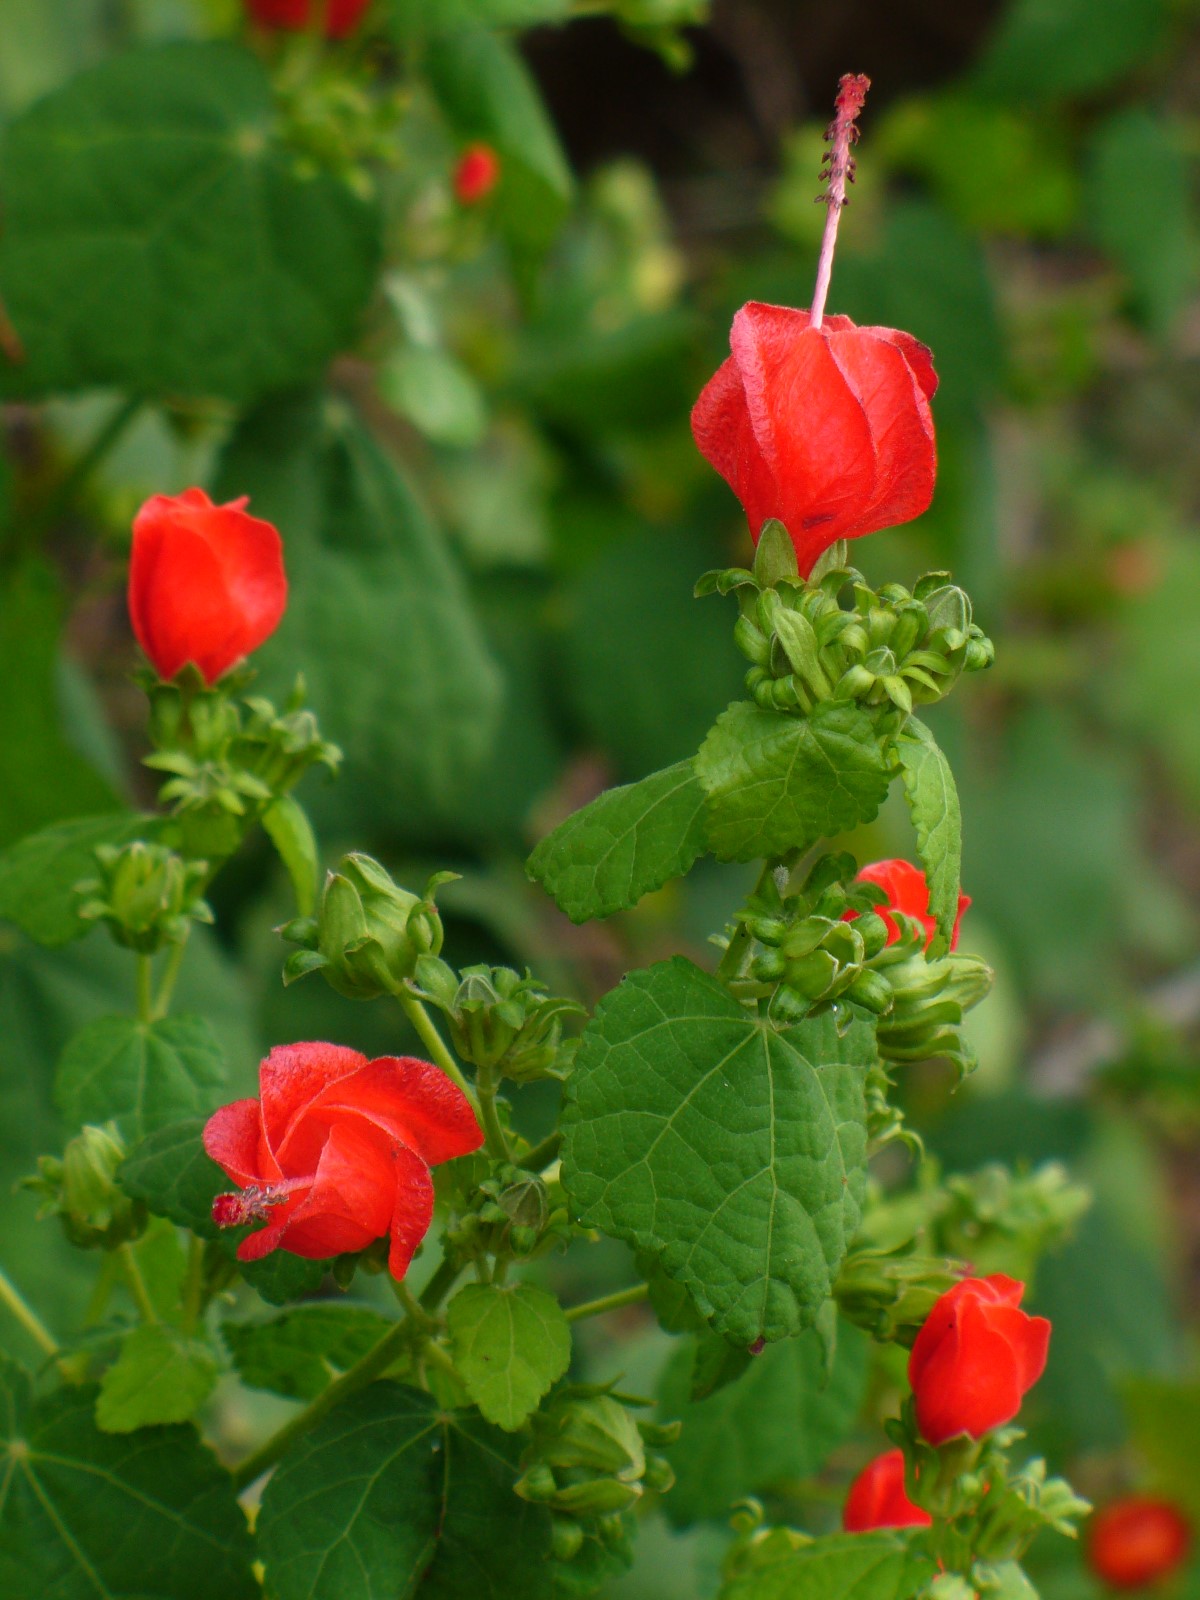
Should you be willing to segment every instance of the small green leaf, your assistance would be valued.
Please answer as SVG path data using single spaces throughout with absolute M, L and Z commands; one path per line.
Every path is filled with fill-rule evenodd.
M 630 785 L 607 791 L 568 818 L 540 842 L 529 859 L 526 871 L 553 897 L 560 908 L 576 923 L 606 916 L 635 904 L 645 895 L 686 872 L 705 849 L 704 796 L 689 760 L 673 766 Z
M 159 827 L 155 818 L 124 813 L 110 813 L 56 824 L 28 836 L 0 854 L 0 916 L 16 923 L 33 941 L 55 948 L 85 935 L 93 926 L 78 917 L 75 885 L 96 875 L 95 848 L 100 845 L 119 846 L 138 838 L 153 838 Z
M 271 1318 L 254 1322 L 222 1322 L 221 1333 L 240 1377 L 245 1384 L 296 1399 L 311 1400 L 324 1390 L 335 1375 L 357 1362 L 395 1324 L 371 1307 L 341 1303 L 303 1305 Z
M 312 916 L 316 909 L 320 864 L 318 846 L 311 824 L 305 811 L 291 795 L 284 795 L 277 798 L 262 815 L 262 823 L 291 879 L 299 916 Z
M 481 140 L 491 145 L 501 158 L 501 178 L 490 202 L 496 223 L 520 263 L 536 259 L 551 244 L 568 209 L 573 189 L 572 177 L 554 127 L 544 107 L 537 85 L 512 42 L 478 29 L 431 41 L 423 63 L 435 94 L 456 132 L 465 140 Z
M 906 1600 L 926 1590 L 935 1569 L 931 1560 L 910 1552 L 905 1534 L 889 1531 L 829 1535 L 814 1540 L 779 1528 L 735 1558 L 733 1570 L 719 1593 L 719 1600 Z
M 875 1057 L 872 1029 L 856 1020 L 841 1035 L 829 1015 L 779 1030 L 742 1007 L 717 981 L 681 957 L 632 974 L 601 1003 L 583 1035 L 563 1110 L 563 1174 L 578 1220 L 654 1254 L 665 1273 L 685 1285 L 718 1332 L 746 1344 L 792 1336 L 815 1320 L 859 1221 L 865 1158 L 864 1076 Z
M 166 1124 L 138 1142 L 123 1162 L 118 1175 L 121 1186 L 131 1198 L 143 1201 L 151 1212 L 210 1240 L 221 1233 L 210 1217 L 214 1196 L 230 1189 L 230 1181 L 204 1151 L 201 1139 L 206 1118 L 193 1117 Z
M 301 170 L 280 135 L 270 81 L 253 53 L 230 44 L 172 43 L 114 54 L 43 98 L 10 125 L 4 143 L 5 226 L 0 245 L 0 291 L 26 356 L 21 365 L 4 364 L 3 387 L 22 396 L 102 386 L 155 395 L 217 396 L 241 402 L 303 382 L 351 339 L 374 283 L 379 253 L 379 209 L 329 173 Z
M 458 1291 L 447 1308 L 447 1319 L 455 1363 L 470 1395 L 486 1419 L 509 1432 L 519 1429 L 570 1363 L 571 1332 L 559 1302 L 550 1293 L 529 1283 L 508 1286 L 471 1284 Z
M 929 912 L 937 922 L 937 931 L 929 952 L 936 957 L 948 952 L 958 912 L 962 839 L 961 811 L 952 769 L 929 729 L 915 718 L 910 718 L 895 747 L 902 769 L 904 789 L 917 838 L 918 851 L 929 888 Z
M 179 1016 L 146 1024 L 125 1016 L 104 1017 L 86 1026 L 69 1041 L 58 1063 L 55 1092 L 57 1103 L 70 1124 L 116 1122 L 127 1139 L 138 1139 L 181 1118 L 216 1109 L 226 1077 L 222 1051 L 208 1024 L 200 1017 Z
M 665 1451 L 676 1473 L 676 1485 L 663 1503 L 667 1516 L 677 1527 L 708 1519 L 725 1519 L 738 1497 L 763 1493 L 785 1480 L 803 1478 L 818 1471 L 829 1455 L 853 1430 L 862 1402 L 867 1379 L 869 1339 L 843 1323 L 832 1377 L 825 1382 L 823 1345 L 815 1329 L 766 1348 L 760 1355 L 748 1357 L 748 1370 L 712 1394 L 697 1398 L 695 1388 L 710 1339 L 685 1340 L 673 1355 L 662 1377 L 659 1396 L 659 1421 L 683 1421 L 681 1437 Z
M 238 1263 L 238 1269 L 247 1283 L 269 1304 L 281 1306 L 313 1293 L 319 1288 L 330 1266 L 329 1260 L 304 1258 L 278 1248 L 258 1261 Z M 221 1241 L 231 1256 L 235 1255 L 236 1247 L 243 1235 L 242 1230 L 224 1230 Z
M 806 849 L 819 839 L 833 837 L 874 818 L 888 791 L 890 774 L 871 716 L 853 705 L 822 704 L 809 718 L 764 710 L 749 702 L 735 702 L 718 720 L 695 759 L 696 774 L 707 795 L 707 833 L 710 846 L 720 860 L 744 861 Z
M 267 1483 L 257 1523 L 260 1551 L 272 1600 L 378 1600 L 385 1595 L 424 1600 L 553 1600 L 554 1568 L 549 1559 L 550 1515 L 513 1495 L 521 1444 L 472 1415 L 446 1414 L 428 1394 L 383 1381 L 346 1400 L 299 1441 Z
M 95 1412 L 98 1428 L 109 1433 L 125 1433 L 154 1424 L 184 1422 L 193 1417 L 214 1389 L 219 1370 L 211 1347 L 201 1340 L 191 1339 L 162 1323 L 150 1323 L 133 1329 L 124 1340 L 117 1360 L 104 1375 Z
M 15 1364 L 0 1356 L 0 1450 L 9 1464 L 0 1482 L 0 1591 L 7 1600 L 94 1600 L 112 1596 L 157 1595 L 176 1600 L 254 1600 L 260 1591 L 250 1569 L 253 1552 L 247 1525 L 230 1480 L 190 1426 L 154 1427 L 130 1437 L 99 1432 L 93 1419 L 95 1388 L 64 1388 L 35 1403 L 32 1382 Z

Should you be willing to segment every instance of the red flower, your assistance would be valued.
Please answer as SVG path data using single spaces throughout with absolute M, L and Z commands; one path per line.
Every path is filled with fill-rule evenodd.
M 1011 1420 L 1019 1411 L 1023 1395 L 1038 1381 L 1045 1367 L 1051 1326 L 1047 1318 L 1031 1317 L 1018 1308 L 1025 1285 L 998 1273 L 983 1279 L 967 1278 L 939 1297 L 918 1334 L 910 1355 L 908 1374 L 915 1399 L 917 1423 L 924 1438 L 935 1446 L 963 1433 L 975 1439 Z
M 832 544 L 914 519 L 929 507 L 935 485 L 936 451 L 929 402 L 938 384 L 929 350 L 905 332 L 881 327 L 856 327 L 847 316 L 826 317 L 819 328 L 811 328 L 809 312 L 751 302 L 735 314 L 730 339 L 732 352 L 703 390 L 691 415 L 696 445 L 741 499 L 755 543 L 767 518 L 780 519 L 795 545 L 801 575 L 807 576 L 820 554 Z
M 246 0 L 247 6 L 255 21 L 266 28 L 298 31 L 323 18 L 323 32 L 328 39 L 339 39 L 353 33 L 372 0 Z
M 499 180 L 501 173 L 500 158 L 494 149 L 485 143 L 477 143 L 468 147 L 459 158 L 455 170 L 453 183 L 456 196 L 462 205 L 472 205 L 480 203 L 492 192 Z
M 246 498 L 216 507 L 199 488 L 189 489 L 178 497 L 154 496 L 143 505 L 135 520 L 128 592 L 129 613 L 136 638 L 162 678 L 170 679 L 189 661 L 196 665 L 210 684 L 238 661 L 263 643 L 277 627 L 286 606 L 287 588 L 279 533 L 271 524 L 245 513 Z
M 1136 1589 L 1153 1583 L 1177 1569 L 1187 1557 L 1191 1541 L 1190 1523 L 1172 1503 L 1146 1496 L 1133 1496 L 1114 1502 L 1098 1513 L 1091 1524 L 1087 1554 L 1089 1566 L 1106 1584 L 1119 1589 Z
M 263 1219 L 268 1225 L 239 1243 L 240 1260 L 255 1261 L 277 1248 L 315 1260 L 361 1249 L 383 1235 L 390 1235 L 389 1269 L 400 1280 L 432 1220 L 433 1186 L 429 1166 L 478 1150 L 484 1138 L 465 1096 L 437 1067 L 418 1059 L 385 1057 L 371 1061 L 354 1050 L 326 1043 L 304 1043 L 274 1048 L 260 1067 L 260 1100 L 244 1099 L 220 1108 L 204 1129 L 204 1148 L 242 1192 L 215 1198 L 212 1218 L 222 1227 Z
M 936 921 L 929 914 L 929 889 L 924 873 L 917 867 L 901 858 L 867 864 L 859 871 L 858 878 L 884 890 L 888 897 L 887 905 L 876 908 L 888 930 L 887 944 L 895 943 L 900 938 L 900 931 L 889 910 L 894 910 L 921 923 L 926 931 L 926 948 L 936 934 Z M 971 898 L 960 893 L 957 912 L 950 945 L 951 951 L 957 948 L 962 916 L 971 903 Z M 853 920 L 858 914 L 852 911 L 844 914 L 843 920 Z
M 932 1517 L 909 1499 L 905 1490 L 905 1465 L 903 1451 L 894 1449 L 879 1456 L 870 1462 L 855 1479 L 848 1492 L 843 1511 L 843 1526 L 846 1532 L 865 1532 L 873 1529 L 931 1525 Z

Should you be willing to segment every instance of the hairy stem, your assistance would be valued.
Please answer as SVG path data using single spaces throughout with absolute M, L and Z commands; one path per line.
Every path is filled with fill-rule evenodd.
M 45 1355 L 52 1358 L 57 1356 L 60 1348 L 57 1342 L 5 1273 L 0 1269 L 0 1302 L 11 1314 Z
M 573 1322 L 601 1315 L 645 1300 L 649 1293 L 649 1286 L 643 1282 L 623 1290 L 577 1305 L 566 1310 L 565 1315 L 567 1322 Z
M 528 1170 L 540 1171 L 547 1167 L 557 1158 L 562 1142 L 561 1131 L 555 1130 L 529 1151 L 521 1160 L 520 1164 Z
M 177 980 L 179 976 L 187 945 L 186 938 L 172 947 L 167 959 L 153 1003 L 152 1014 L 154 1020 L 161 1019 L 167 1015 Z
M 135 1255 L 130 1244 L 127 1242 L 119 1246 L 116 1253 L 120 1260 L 128 1288 L 141 1316 L 146 1323 L 153 1324 L 159 1321 L 158 1313 L 150 1296 Z
M 193 1235 L 189 1243 L 187 1266 L 182 1302 L 182 1330 L 187 1336 L 194 1332 L 203 1309 L 203 1272 L 205 1245 L 203 1239 Z
M 476 1083 L 481 1119 L 489 1151 L 495 1157 L 506 1162 L 512 1159 L 507 1136 L 500 1121 L 496 1105 L 497 1084 L 492 1072 L 481 1068 L 478 1073 Z
M 481 1117 L 481 1109 L 474 1093 L 450 1052 L 424 1006 L 410 990 L 402 989 L 397 992 L 397 997 L 405 1013 L 433 1060 L 457 1086 L 467 1099 L 477 1117 Z
M 418 1303 L 423 1313 L 427 1314 L 437 1310 L 461 1274 L 461 1266 L 447 1257 L 440 1264 L 419 1296 Z
M 333 1382 L 314 1400 L 232 1470 L 234 1487 L 241 1492 L 279 1460 L 291 1445 L 331 1412 L 342 1401 L 367 1386 L 390 1365 L 412 1335 L 411 1320 L 405 1317 L 392 1326 L 363 1357 Z
M 137 957 L 136 980 L 136 999 L 138 1020 L 145 1025 L 154 1021 L 153 958 L 149 954 L 139 953 Z

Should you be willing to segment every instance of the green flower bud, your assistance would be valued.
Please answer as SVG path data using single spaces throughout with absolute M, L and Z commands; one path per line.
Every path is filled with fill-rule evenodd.
M 359 852 L 344 857 L 336 871 L 328 873 L 315 929 L 306 920 L 286 925 L 285 935 L 305 946 L 285 964 L 285 983 L 319 969 L 337 992 L 351 999 L 370 999 L 400 992 L 422 956 L 436 956 L 442 945 L 442 925 L 432 898 L 439 885 L 458 876 L 447 872 L 434 875 L 421 898 L 398 886 L 377 860 Z
M 181 944 L 187 937 L 192 921 L 211 923 L 214 915 L 200 893 L 208 872 L 206 861 L 188 861 L 163 846 L 138 840 L 123 846 L 98 846 L 95 853 L 100 875 L 76 885 L 76 892 L 81 898 L 78 915 L 85 921 L 105 921 L 117 943 L 143 954 L 153 954 L 167 944 Z
M 924 952 L 924 931 L 907 918 L 898 917 L 903 930 L 901 939 L 886 948 L 872 963 L 873 972 L 887 981 L 892 993 L 892 1006 L 877 1026 L 877 1043 L 883 1060 L 915 1062 L 943 1055 L 955 1062 L 963 1074 L 973 1069 L 974 1060 L 959 1031 L 964 1014 L 988 994 L 995 977 L 988 965 L 978 957 L 956 953 L 930 960 Z
M 22 1180 L 22 1186 L 44 1197 L 38 1218 L 57 1215 L 70 1242 L 78 1247 L 112 1249 L 140 1235 L 148 1216 L 144 1204 L 129 1200 L 116 1181 L 116 1174 L 127 1152 L 114 1123 L 102 1126 L 87 1125 L 68 1143 L 62 1158 L 40 1156 L 37 1175 Z
M 480 1068 L 520 1082 L 564 1075 L 561 1024 L 566 1015 L 583 1015 L 583 1008 L 573 1001 L 550 996 L 528 971 L 523 976 L 509 968 L 480 966 L 464 969 L 459 979 L 447 965 L 423 956 L 416 965 L 416 987 L 421 996 L 442 1010 L 447 1019 L 456 1050 L 462 1058 Z
M 633 1416 L 626 1407 L 608 1394 L 571 1398 L 553 1414 L 556 1429 L 540 1453 L 543 1459 L 553 1466 L 566 1468 L 585 1467 L 593 1471 L 609 1474 L 627 1484 L 640 1479 L 645 1469 L 645 1454 L 642 1439 Z

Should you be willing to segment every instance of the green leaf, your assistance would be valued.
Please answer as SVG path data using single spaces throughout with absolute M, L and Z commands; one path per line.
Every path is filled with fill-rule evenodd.
M 501 157 L 501 178 L 490 202 L 496 224 L 520 263 L 539 257 L 552 242 L 568 210 L 573 190 L 572 177 L 554 127 L 544 107 L 535 81 L 513 44 L 483 30 L 432 40 L 423 63 L 433 90 L 454 130 L 462 139 L 488 142 Z
M 685 1285 L 717 1331 L 746 1344 L 791 1336 L 814 1321 L 859 1222 L 865 1159 L 864 1074 L 875 1055 L 872 1029 L 854 1021 L 840 1038 L 830 1015 L 778 1030 L 739 1005 L 716 980 L 680 957 L 629 976 L 601 1003 L 583 1035 L 563 1110 L 563 1174 L 578 1220 L 652 1253 L 668 1275 Z
M 194 1416 L 214 1389 L 219 1371 L 212 1348 L 202 1340 L 188 1338 L 160 1321 L 135 1328 L 125 1337 L 117 1360 L 103 1376 L 95 1414 L 98 1427 L 108 1433 L 125 1433 L 154 1424 L 185 1422 Z
M 115 804 L 114 792 L 64 732 L 59 647 L 63 606 L 58 580 L 42 562 L 32 558 L 14 571 L 5 570 L 0 588 L 0 681 L 5 685 L 0 704 L 0 747 L 21 753 L 0 790 L 0 844 L 6 844 L 54 819 Z
M 512 1285 L 469 1284 L 461 1289 L 448 1304 L 447 1321 L 455 1363 L 469 1394 L 487 1420 L 510 1432 L 520 1429 L 546 1393 L 568 1367 L 571 1354 L 570 1327 L 556 1298 L 533 1284 Z
M 218 494 L 251 494 L 254 510 L 288 529 L 289 606 L 279 631 L 256 656 L 266 691 L 285 698 L 302 660 L 323 733 L 343 748 L 346 772 L 335 789 L 315 791 L 309 806 L 320 828 L 321 804 L 334 804 L 340 834 L 378 829 L 381 796 L 387 795 L 387 812 L 410 834 L 436 830 L 491 752 L 501 710 L 502 681 L 448 542 L 394 465 L 343 404 L 321 408 L 308 399 L 256 412 L 236 434 L 222 461 Z
M 1153 333 L 1165 338 L 1190 297 L 1196 277 L 1197 241 L 1186 130 L 1142 107 L 1130 107 L 1110 116 L 1096 131 L 1091 144 L 1086 194 L 1092 234 L 1123 270 L 1130 284 L 1134 309 Z
M 272 1600 L 377 1600 L 384 1594 L 414 1600 L 551 1600 L 550 1515 L 513 1495 L 521 1444 L 470 1415 L 446 1414 L 428 1394 L 384 1381 L 349 1399 L 300 1440 L 266 1485 L 257 1524 L 260 1551 Z
M 147 1024 L 125 1016 L 111 1016 L 89 1024 L 70 1040 L 57 1065 L 55 1098 L 67 1121 L 74 1125 L 115 1121 L 127 1139 L 138 1139 L 177 1120 L 216 1109 L 226 1077 L 223 1053 L 207 1022 L 202 1017 L 171 1017 Z
M 885 1530 L 851 1534 L 835 1534 L 812 1540 L 779 1528 L 741 1554 L 719 1596 L 719 1600 L 905 1600 L 925 1590 L 934 1573 L 933 1562 L 910 1552 L 904 1534 Z
M 94 1424 L 95 1388 L 63 1389 L 35 1403 L 30 1379 L 13 1363 L 0 1356 L 0 1439 L 9 1467 L 0 1484 L 0 1591 L 7 1600 L 100 1600 L 122 1595 L 161 1595 L 176 1600 L 253 1600 L 260 1592 L 251 1572 L 252 1546 L 230 1479 L 188 1426 L 147 1428 L 131 1437 L 101 1433 Z
M 78 918 L 75 885 L 95 875 L 97 864 L 94 852 L 98 845 L 121 845 L 138 838 L 152 838 L 158 827 L 154 818 L 123 813 L 109 813 L 55 824 L 25 838 L 0 854 L 0 916 L 15 922 L 34 941 L 53 948 L 64 945 L 90 931 L 91 925 Z
M 402 43 L 483 28 L 524 28 L 565 19 L 571 12 L 571 0 L 437 0 L 437 4 L 430 4 L 430 0 L 392 0 L 395 31 Z
M 316 910 L 320 862 L 317 842 L 306 812 L 291 795 L 284 795 L 277 798 L 262 815 L 262 823 L 291 879 L 299 916 L 312 916 Z
M 961 812 L 952 769 L 929 729 L 916 718 L 910 718 L 895 747 L 901 766 L 906 798 L 917 837 L 917 848 L 929 888 L 929 912 L 936 920 L 937 932 L 929 950 L 932 956 L 944 955 L 949 949 L 958 912 L 960 888 L 962 836 Z
M 230 1181 L 203 1150 L 202 1135 L 206 1117 L 190 1117 L 166 1124 L 136 1143 L 122 1164 L 118 1176 L 122 1188 L 131 1198 L 143 1201 L 154 1215 L 164 1217 L 204 1238 L 213 1240 L 221 1234 L 211 1217 L 212 1199 L 230 1188 Z
M 551 895 L 562 910 L 576 923 L 606 916 L 636 904 L 644 895 L 686 872 L 705 849 L 704 794 L 688 760 L 632 784 L 605 792 L 568 818 L 541 841 L 528 860 L 527 871 Z
M 273 1305 L 281 1306 L 316 1292 L 322 1284 L 330 1265 L 328 1260 L 303 1258 L 278 1248 L 258 1261 L 237 1263 L 240 1274 L 262 1299 Z M 221 1241 L 231 1256 L 235 1255 L 237 1245 L 243 1235 L 240 1230 L 224 1230 Z
M 222 1322 L 221 1333 L 240 1377 L 246 1385 L 297 1399 L 312 1400 L 327 1387 L 333 1377 L 358 1361 L 394 1324 L 375 1309 L 355 1304 L 330 1303 L 299 1306 L 269 1319 L 253 1322 Z
M 727 1519 L 732 1503 L 746 1494 L 762 1494 L 785 1480 L 804 1478 L 818 1471 L 829 1455 L 852 1431 L 862 1404 L 867 1380 L 869 1339 L 845 1323 L 839 1329 L 837 1356 L 829 1383 L 824 1381 L 824 1353 L 815 1329 L 769 1347 L 750 1359 L 745 1374 L 706 1398 L 696 1399 L 691 1394 L 706 1341 L 687 1340 L 675 1351 L 662 1377 L 659 1394 L 659 1419 L 683 1421 L 682 1437 L 665 1451 L 676 1473 L 676 1484 L 662 1505 L 670 1521 L 681 1527 L 703 1519 Z
M 824 704 L 808 718 L 762 709 L 749 702 L 735 702 L 718 720 L 696 758 L 696 773 L 707 794 L 707 825 L 709 844 L 720 860 L 744 861 L 806 849 L 821 838 L 831 838 L 875 817 L 887 793 L 891 776 L 870 715 L 855 706 Z
M 27 359 L 4 373 L 0 386 L 23 396 L 102 385 L 172 397 L 217 395 L 240 403 L 305 380 L 351 339 L 373 285 L 380 249 L 378 207 L 355 196 L 348 184 L 329 174 L 302 170 L 280 137 L 270 82 L 254 55 L 233 45 L 175 43 L 117 54 L 79 75 L 11 123 L 4 146 L 5 228 L 0 244 L 0 289 Z

